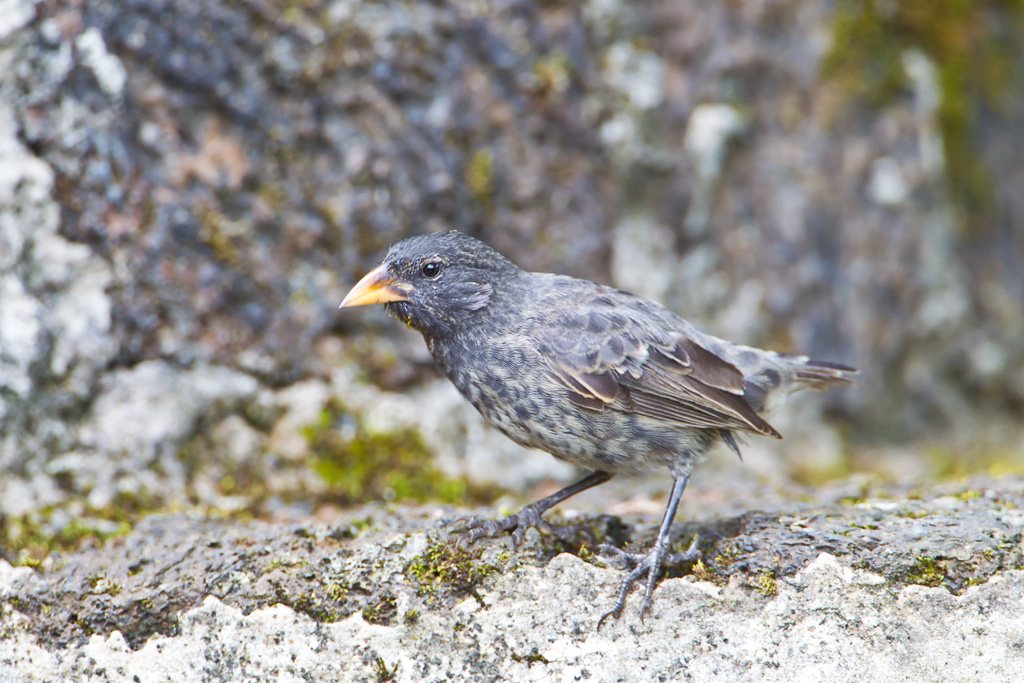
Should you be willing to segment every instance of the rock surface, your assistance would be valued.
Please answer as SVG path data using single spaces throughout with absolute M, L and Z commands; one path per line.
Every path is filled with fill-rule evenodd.
M 979 471 L 1020 472 L 1024 396 L 1024 192 L 1024 14 L 1011 3 L 939 3 L 927 14 L 911 3 L 766 2 L 708 3 L 697 0 L 452 2 L 317 0 L 301 3 L 147 0 L 72 3 L 0 0 L 0 600 L 3 604 L 0 680 L 314 677 L 348 679 L 627 679 L 854 680 L 1019 679 L 1020 496 L 1014 479 L 937 490 L 919 483 Z M 408 566 L 433 548 L 435 510 L 376 507 L 338 513 L 360 501 L 396 499 L 413 474 L 478 504 L 461 478 L 517 492 L 573 476 L 548 455 L 522 451 L 491 430 L 435 375 L 421 340 L 378 311 L 342 316 L 335 309 L 346 290 L 395 239 L 447 227 L 470 231 L 527 267 L 592 278 L 654 296 L 715 334 L 784 351 L 805 352 L 863 367 L 860 389 L 798 398 L 773 420 L 787 440 L 744 446 L 745 467 L 712 456 L 683 502 L 680 536 L 709 533 L 707 583 L 673 577 L 659 590 L 658 613 L 642 626 L 627 618 L 598 634 L 592 628 L 616 579 L 535 539 L 522 558 L 491 549 L 450 576 L 464 591 L 425 590 Z M 664 481 L 611 483 L 576 500 L 595 531 L 620 543 L 649 543 Z M 386 455 L 407 464 L 371 493 L 345 476 Z M 884 500 L 874 496 L 877 480 L 905 483 Z M 290 522 L 229 522 L 247 515 Z
M 823 507 L 804 504 L 724 518 L 706 516 L 678 526 L 680 544 L 696 533 L 706 534 L 704 562 L 660 583 L 653 613 L 639 623 L 634 594 L 622 619 L 597 630 L 597 620 L 610 606 L 620 573 L 587 562 L 532 533 L 524 547 L 510 554 L 500 542 L 486 542 L 470 553 L 456 551 L 443 525 L 460 511 L 441 508 L 371 507 L 347 512 L 330 523 L 243 523 L 181 515 L 148 517 L 132 533 L 96 548 L 54 557 L 42 573 L 0 562 L 0 595 L 5 605 L 0 625 L 0 670 L 12 681 L 81 680 L 99 681 L 236 680 L 239 675 L 258 680 L 599 680 L 804 681 L 813 676 L 840 681 L 1017 680 L 1024 672 L 1024 516 L 1024 479 L 972 482 L 986 489 L 931 490 L 914 500 L 888 498 Z M 649 544 L 657 517 L 576 517 L 606 540 L 628 544 Z
M 438 389 L 422 343 L 376 313 L 340 316 L 335 307 L 347 288 L 396 239 L 426 230 L 457 228 L 476 234 L 527 267 L 599 279 L 653 295 L 713 332 L 741 341 L 847 361 L 864 369 L 860 391 L 830 392 L 805 408 L 787 431 L 786 468 L 827 477 L 852 468 L 844 447 L 882 444 L 891 436 L 941 439 L 954 469 L 987 460 L 1019 459 L 1019 426 L 1024 384 L 1024 317 L 1018 304 L 1022 271 L 1021 168 L 1024 77 L 1017 68 L 1024 19 L 1001 5 L 979 5 L 961 18 L 988 48 L 963 55 L 941 51 L 943 35 L 961 35 L 955 17 L 937 13 L 935 26 L 914 24 L 915 15 L 852 14 L 845 3 L 588 2 L 309 2 L 298 6 L 177 0 L 103 0 L 82 4 L 6 0 L 0 22 L 0 497 L 0 512 L 12 516 L 134 497 L 133 506 L 158 507 L 233 496 L 257 507 L 304 480 L 293 466 L 307 455 L 288 416 L 292 388 L 317 386 L 313 417 L 335 401 L 354 419 L 384 424 L 386 398 L 402 393 L 447 407 L 453 396 Z M 494 450 L 504 462 L 511 453 L 462 410 L 443 425 L 412 410 L 401 424 L 424 432 L 446 472 L 495 479 L 473 454 Z M 172 431 L 157 449 L 130 402 L 162 394 L 165 404 L 186 408 L 151 425 Z M 501 471 L 501 481 L 514 489 L 566 474 L 547 457 Z M 976 167 L 991 200 L 964 211 L 958 172 Z M 216 383 L 229 374 L 250 387 L 230 401 L 191 389 L 193 382 Z M 992 78 L 980 93 L 952 69 L 957 63 Z M 865 94 L 878 72 L 892 74 L 898 88 Z M 251 491 L 224 485 L 240 467 L 253 474 Z M 863 31 L 887 48 L 865 56 Z M 229 455 L 218 446 L 228 434 L 243 434 Z M 843 419 L 843 432 L 827 431 L 823 414 Z M 111 386 L 128 380 L 152 385 L 118 393 Z M 964 112 L 959 129 L 944 129 L 952 110 Z M 971 159 L 946 158 L 970 140 Z M 384 389 L 356 401 L 360 383 Z M 827 434 L 810 448 L 798 447 L 819 430 Z M 123 476 L 96 476 L 105 461 Z
M 178 635 L 155 637 L 134 652 L 118 631 L 107 637 L 95 635 L 73 651 L 49 651 L 36 645 L 16 623 L 1 646 L 0 674 L 14 681 L 72 680 L 158 682 L 180 680 L 232 681 L 236 680 L 319 681 L 547 681 L 551 680 L 634 681 L 808 681 L 946 682 L 952 680 L 1015 681 L 1024 675 L 1024 608 L 1018 596 L 1024 588 L 1024 572 L 1012 571 L 955 597 L 943 589 L 914 586 L 895 591 L 875 575 L 851 570 L 824 553 L 765 600 L 739 588 L 678 579 L 665 582 L 659 592 L 659 614 L 644 624 L 619 623 L 594 632 L 601 597 L 614 588 L 616 576 L 565 554 L 542 569 L 527 567 L 499 580 L 445 613 L 422 613 L 412 624 L 380 625 L 369 623 L 359 614 L 325 625 L 280 604 L 246 613 L 212 596 L 181 616 Z

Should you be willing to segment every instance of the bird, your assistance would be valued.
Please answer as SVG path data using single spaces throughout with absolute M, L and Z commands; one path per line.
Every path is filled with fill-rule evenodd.
M 526 271 L 481 241 L 455 230 L 413 236 L 391 246 L 382 262 L 362 277 L 341 302 L 340 309 L 382 303 L 388 312 L 422 335 L 437 366 L 489 424 L 522 446 L 541 449 L 590 473 L 582 479 L 500 520 L 468 519 L 460 544 L 511 532 L 514 547 L 530 527 L 552 530 L 541 516 L 566 498 L 619 476 L 667 469 L 674 480 L 657 537 L 647 553 L 629 553 L 607 544 L 597 549 L 625 569 L 612 608 L 599 619 L 598 629 L 608 617 L 620 618 L 630 592 L 646 576 L 639 620 L 652 605 L 655 588 L 663 566 L 699 560 L 698 536 L 684 553 L 669 554 L 671 527 L 692 470 L 710 448 L 720 442 L 739 455 L 737 436 L 750 434 L 780 439 L 780 434 L 766 419 L 793 390 L 853 383 L 854 367 L 736 344 L 711 336 L 656 302 L 608 286 L 564 275 Z

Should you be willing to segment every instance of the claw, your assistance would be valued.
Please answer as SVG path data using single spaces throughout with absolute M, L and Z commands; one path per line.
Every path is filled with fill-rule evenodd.
M 592 539 L 594 534 L 589 530 L 582 527 L 555 527 L 541 517 L 544 511 L 528 505 L 518 512 L 500 520 L 490 520 L 474 517 L 464 517 L 454 520 L 450 526 L 463 525 L 466 531 L 458 538 L 457 546 L 461 548 L 469 545 L 484 537 L 493 537 L 510 531 L 513 551 L 523 545 L 527 531 L 533 527 L 543 533 L 557 538 L 567 544 L 574 544 L 578 533 L 583 531 Z
M 681 553 L 668 554 L 666 545 L 656 542 L 653 548 L 645 554 L 630 553 L 609 544 L 603 544 L 597 547 L 597 553 L 611 555 L 610 562 L 629 572 L 620 583 L 614 607 L 599 618 L 598 630 L 609 617 L 619 618 L 624 608 L 628 594 L 636 583 L 646 574 L 644 595 L 639 611 L 641 624 L 648 610 L 653 604 L 653 593 L 663 566 L 697 561 L 701 556 L 699 547 L 702 537 L 696 536 L 687 550 Z
M 626 552 L 615 546 L 605 543 L 597 546 L 595 549 L 596 554 L 600 556 L 610 555 L 607 559 L 603 557 L 602 558 L 606 563 L 625 571 L 632 569 L 636 561 L 636 555 Z
M 452 526 L 462 523 L 465 527 L 465 532 L 459 536 L 455 546 L 461 549 L 471 545 L 481 538 L 495 536 L 505 531 L 517 529 L 520 523 L 516 514 L 504 519 L 495 521 L 474 517 L 463 517 L 452 522 Z
M 599 548 L 615 556 L 615 561 L 631 569 L 621 582 L 614 606 L 600 618 L 597 628 L 601 627 L 608 617 L 614 616 L 617 620 L 623 611 L 628 593 L 641 576 L 647 575 L 643 601 L 640 607 L 640 618 L 642 622 L 653 601 L 652 595 L 663 565 L 666 559 L 673 561 L 692 561 L 700 557 L 698 546 L 701 537 L 696 537 L 687 551 L 673 555 L 668 555 L 668 543 L 671 525 L 690 474 L 688 470 L 677 475 L 669 499 L 655 543 L 649 552 L 645 554 L 628 553 L 612 546 L 604 545 Z
M 592 528 L 583 525 L 555 526 L 549 524 L 546 531 L 568 545 L 574 545 L 578 544 L 580 535 L 584 535 L 591 544 L 595 543 L 598 538 Z
M 597 471 L 545 498 L 526 506 L 517 513 L 499 521 L 490 521 L 477 518 L 459 518 L 452 525 L 462 523 L 466 525 L 466 532 L 462 534 L 457 542 L 458 547 L 470 544 L 486 536 L 495 536 L 503 532 L 512 531 L 512 542 L 514 548 L 521 545 L 529 528 L 534 527 L 545 533 L 552 534 L 564 542 L 572 543 L 579 528 L 555 529 L 542 519 L 542 515 L 554 506 L 575 494 L 603 483 L 612 478 L 611 473 Z M 593 533 L 587 530 L 588 535 L 593 539 Z
M 620 617 L 623 608 L 617 607 L 603 614 L 599 620 L 596 629 L 599 632 L 606 619 L 613 616 L 617 621 Z M 623 605 L 624 607 L 624 600 Z
M 713 537 L 722 538 L 717 534 L 708 534 L 704 535 L 699 535 L 695 536 L 687 550 L 681 553 L 668 554 L 664 559 L 666 565 L 677 565 L 685 563 L 695 562 L 701 558 L 702 554 L 699 548 L 702 543 L 709 538 Z

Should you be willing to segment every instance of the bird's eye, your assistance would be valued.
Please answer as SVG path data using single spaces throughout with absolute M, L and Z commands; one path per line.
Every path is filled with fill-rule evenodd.
M 431 261 L 423 264 L 421 271 L 424 276 L 430 279 L 436 279 L 441 274 L 442 266 L 440 262 L 435 261 Z

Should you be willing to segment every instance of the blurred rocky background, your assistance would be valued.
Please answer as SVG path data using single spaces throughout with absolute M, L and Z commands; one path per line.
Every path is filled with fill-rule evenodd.
M 272 680 L 553 680 L 557 678 L 711 680 L 862 680 L 1021 680 L 1024 432 L 1024 10 L 1022 0 L 608 0 L 382 1 L 316 0 L 0 0 L 0 681 L 208 679 L 237 681 L 237 671 Z M 452 227 L 480 237 L 525 267 L 596 279 L 657 299 L 719 337 L 860 366 L 859 387 L 798 396 L 773 420 L 785 441 L 748 440 L 742 464 L 724 450 L 706 461 L 683 498 L 676 541 L 705 534 L 705 564 L 673 568 L 655 595 L 654 616 L 639 624 L 634 594 L 621 621 L 595 632 L 618 575 L 595 566 L 593 553 L 534 535 L 513 555 L 498 541 L 465 551 L 453 547 L 443 524 L 470 509 L 493 516 L 558 487 L 576 474 L 544 453 L 525 451 L 490 429 L 435 371 L 421 339 L 378 309 L 336 310 L 347 289 L 401 237 Z M 662 508 L 667 476 L 615 481 L 561 506 L 606 541 L 646 548 Z
M 860 388 L 800 397 L 775 420 L 786 441 L 748 444 L 743 466 L 723 453 L 695 481 L 707 497 L 743 510 L 764 491 L 812 495 L 830 481 L 911 481 L 1024 468 L 1024 5 L 1017 0 L 593 1 L 400 2 L 228 0 L 0 0 L 0 547 L 9 562 L 44 564 L 50 552 L 122 534 L 144 513 L 185 507 L 293 518 L 368 500 L 433 500 L 475 504 L 574 475 L 545 454 L 525 452 L 488 428 L 436 374 L 420 338 L 378 310 L 336 311 L 343 294 L 397 239 L 451 227 L 481 237 L 524 267 L 593 278 L 658 299 L 711 332 L 735 340 L 862 367 Z M 642 493 L 665 494 L 660 478 Z

